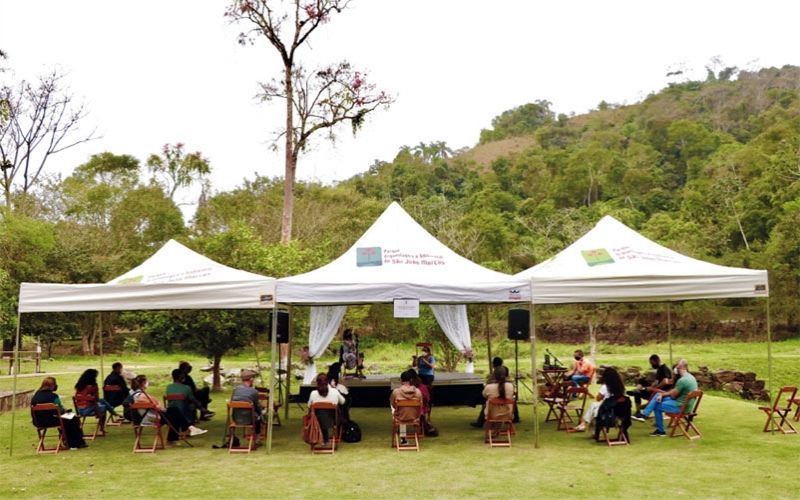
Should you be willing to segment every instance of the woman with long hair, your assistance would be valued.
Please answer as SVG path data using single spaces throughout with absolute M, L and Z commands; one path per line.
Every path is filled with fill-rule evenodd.
M 339 362 L 333 362 L 330 366 L 327 373 L 327 379 L 330 388 L 335 389 L 342 395 L 345 400 L 344 404 L 340 406 L 340 414 L 342 423 L 349 420 L 349 410 L 352 401 L 349 395 L 349 389 L 340 381 L 341 371 L 341 365 Z
M 617 399 L 625 395 L 625 387 L 619 374 L 613 367 L 609 367 L 604 370 L 601 379 L 602 386 L 596 397 L 596 401 L 592 402 L 588 410 L 583 413 L 583 421 L 574 429 L 577 431 L 585 431 L 586 425 L 590 424 L 597 416 L 601 405 L 604 400 L 611 398 Z
M 312 391 L 308 403 L 309 410 L 314 403 L 324 402 L 331 403 L 335 405 L 343 405 L 345 400 L 338 390 L 330 387 L 326 374 L 319 374 L 316 379 L 316 390 Z M 323 438 L 323 444 L 328 445 L 330 439 L 328 430 L 335 427 L 335 414 L 329 410 L 316 410 L 315 413 L 321 429 Z
M 75 396 L 88 398 L 88 400 L 77 399 L 76 408 L 80 416 L 98 416 L 100 419 L 101 431 L 104 432 L 106 417 L 106 411 L 115 417 L 119 417 L 113 406 L 104 399 L 99 397 L 99 389 L 97 383 L 98 371 L 95 369 L 87 369 L 82 373 L 75 386 Z
M 509 399 L 513 397 L 514 391 L 514 385 L 506 379 L 508 371 L 506 367 L 498 366 L 494 370 L 491 382 L 485 386 L 482 395 L 488 401 L 485 410 L 485 415 L 488 420 L 489 417 L 498 418 L 513 418 L 514 404 L 507 404 L 500 406 L 496 406 L 488 404 L 489 400 L 496 398 Z

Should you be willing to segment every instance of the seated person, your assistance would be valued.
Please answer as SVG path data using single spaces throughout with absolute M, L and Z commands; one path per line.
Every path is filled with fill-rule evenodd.
M 95 369 L 87 369 L 81 375 L 75 386 L 75 396 L 88 396 L 94 400 L 95 404 L 89 404 L 78 402 L 76 410 L 80 416 L 98 416 L 100 422 L 101 432 L 105 432 L 106 412 L 108 412 L 115 417 L 119 417 L 112 405 L 105 400 L 99 397 L 99 392 L 97 382 L 98 371 Z
M 360 378 L 365 378 L 363 371 L 363 367 L 364 357 L 363 353 L 359 353 L 357 343 L 354 339 L 352 329 L 347 328 L 344 332 L 343 337 L 343 341 L 340 348 L 340 357 L 339 361 L 340 365 L 344 366 L 346 370 L 356 370 L 356 376 Z
M 65 410 L 57 393 L 58 386 L 55 377 L 45 377 L 42 382 L 40 387 L 33 396 L 30 403 L 32 407 L 39 404 L 55 404 L 59 409 L 59 414 L 69 413 L 69 410 Z M 78 418 L 64 418 L 63 422 L 67 445 L 73 450 L 87 447 Z M 48 415 L 51 411 L 44 414 L 37 414 L 35 418 L 34 424 L 43 427 L 52 427 L 58 425 L 58 418 L 56 414 Z
M 184 383 L 185 375 L 183 371 L 176 368 L 171 373 L 173 382 L 167 385 L 165 389 L 165 395 L 179 394 L 185 396 L 186 400 L 169 400 L 167 408 L 176 408 L 190 424 L 194 425 L 196 422 L 196 413 L 195 409 L 199 409 L 204 410 L 201 404 L 195 397 L 194 393 L 189 386 Z
M 119 361 L 112 364 L 112 371 L 106 378 L 104 382 L 104 386 L 119 386 L 121 391 L 116 391 L 104 392 L 105 400 L 110 404 L 112 408 L 116 408 L 121 405 L 124 399 L 130 392 L 126 381 L 122 374 L 123 366 Z
M 256 436 L 256 445 L 261 445 L 260 435 L 261 431 L 263 410 L 260 403 L 259 396 L 259 392 L 253 387 L 255 375 L 255 372 L 248 370 L 242 370 L 240 375 L 241 379 L 241 384 L 235 386 L 231 398 L 231 402 L 236 401 L 252 403 L 254 408 L 256 420 L 254 432 Z M 244 425 L 249 425 L 251 416 L 249 410 L 239 409 L 234 409 L 232 413 L 232 418 L 237 424 Z
M 592 402 L 589 407 L 583 414 L 583 421 L 574 429 L 581 432 L 585 431 L 586 425 L 591 425 L 592 421 L 597 417 L 600 407 L 603 401 L 610 398 L 618 399 L 625 395 L 624 385 L 618 372 L 613 367 L 609 367 L 604 370 L 601 380 L 602 385 L 596 397 L 596 401 Z
M 316 385 L 317 389 L 311 392 L 308 403 L 309 410 L 314 403 L 325 402 L 337 405 L 341 405 L 345 404 L 345 399 L 336 389 L 332 389 L 328 383 L 327 374 L 319 374 L 316 379 Z M 326 410 L 316 410 L 315 414 L 321 428 L 323 439 L 323 445 L 328 445 L 330 441 L 329 430 L 335 427 L 335 415 Z
M 644 378 L 639 379 L 635 390 L 629 391 L 626 393 L 634 398 L 636 409 L 635 418 L 640 419 L 644 418 L 641 412 L 641 407 L 642 399 L 649 400 L 654 392 L 658 390 L 666 391 L 671 390 L 673 385 L 672 378 L 672 374 L 668 366 L 661 362 L 658 354 L 652 354 L 649 359 L 651 367 L 656 370 L 656 376 L 654 381 L 650 383 Z
M 182 361 L 179 363 L 179 367 L 184 373 L 184 381 L 183 383 L 190 387 L 195 397 L 200 404 L 196 409 L 190 411 L 200 410 L 200 420 L 206 421 L 216 414 L 208 409 L 211 401 L 210 396 L 210 390 L 208 387 L 198 388 L 190 374 L 192 370 L 192 365 L 187 361 Z
M 389 401 L 393 415 L 400 420 L 412 420 L 417 413 L 411 408 L 406 408 L 398 409 L 396 402 L 406 400 L 415 400 L 422 403 L 422 392 L 412 384 L 412 372 L 408 370 L 401 374 L 401 386 L 396 389 L 391 393 Z M 401 445 L 407 445 L 407 425 L 400 424 L 398 430 Z
M 662 391 L 654 392 L 654 394 L 645 408 L 641 413 L 644 418 L 633 418 L 636 420 L 644 421 L 653 413 L 655 413 L 656 426 L 656 430 L 649 435 L 652 437 L 664 437 L 666 434 L 663 422 L 663 416 L 662 412 L 679 413 L 687 394 L 698 389 L 697 382 L 694 376 L 689 372 L 687 360 L 681 359 L 676 367 L 678 378 L 673 389 L 669 391 Z
M 420 419 L 423 429 L 427 429 L 427 416 L 431 408 L 431 400 L 429 387 L 422 383 L 421 379 L 413 368 L 408 370 L 412 378 L 412 385 L 418 389 L 422 395 L 422 407 L 420 413 Z
M 494 369 L 492 381 L 486 385 L 482 393 L 487 402 L 491 399 L 496 398 L 513 398 L 514 390 L 514 385 L 506 379 L 508 371 L 506 367 L 500 366 Z M 510 417 L 513 419 L 514 404 L 508 404 L 500 407 L 492 407 L 493 414 L 491 416 L 495 418 L 501 418 Z M 485 419 L 490 417 L 490 408 L 487 403 L 485 407 Z M 496 433 L 500 429 L 492 429 Z
M 587 359 L 585 359 L 584 354 L 582 350 L 576 350 L 574 353 L 574 357 L 575 361 L 572 366 L 571 370 L 564 374 L 564 381 L 568 380 L 573 382 L 574 387 L 578 387 L 581 385 L 588 384 L 591 380 L 595 370 L 594 365 Z
M 349 394 L 349 389 L 339 380 L 341 373 L 341 363 L 335 362 L 331 364 L 328 370 L 327 377 L 329 385 L 332 389 L 336 389 L 341 394 L 345 400 L 344 404 L 340 406 L 340 410 L 341 422 L 343 423 L 349 420 L 349 411 L 352 401 L 352 400 Z
M 504 366 L 502 358 L 498 357 L 494 357 L 492 361 L 492 370 L 487 379 L 487 384 L 494 382 L 494 371 L 499 367 L 503 367 L 505 374 L 505 378 L 509 379 L 509 372 L 508 368 Z M 481 397 L 481 402 L 482 404 L 479 415 L 476 422 L 471 422 L 470 425 L 476 428 L 482 428 L 485 422 L 485 417 L 486 399 Z M 514 405 L 514 412 L 513 423 L 519 423 L 519 414 L 517 405 Z
M 157 398 L 145 392 L 149 384 L 146 375 L 139 375 L 131 381 L 132 399 L 136 402 L 142 402 L 152 404 L 159 413 L 160 417 L 169 427 L 167 442 L 168 446 L 176 446 L 179 439 L 178 431 L 188 430 L 191 436 L 203 435 L 207 430 L 200 429 L 187 421 L 181 410 L 176 407 L 165 409 Z M 138 409 L 134 416 L 134 423 L 143 426 L 150 426 L 155 425 L 157 416 L 150 410 Z

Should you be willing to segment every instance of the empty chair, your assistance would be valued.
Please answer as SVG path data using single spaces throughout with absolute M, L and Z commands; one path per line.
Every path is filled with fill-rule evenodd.
M 567 387 L 565 391 L 564 396 L 559 407 L 559 417 L 558 430 L 564 430 L 568 433 L 574 432 L 577 426 L 571 426 L 570 423 L 579 422 L 585 410 L 588 391 L 585 387 Z
M 774 401 L 772 406 L 759 406 L 759 409 L 765 412 L 767 416 L 767 420 L 763 430 L 765 432 L 771 432 L 777 430 L 784 434 L 798 433 L 796 429 L 791 423 L 788 416 L 791 409 L 792 402 L 796 400 L 797 387 L 787 386 L 781 388 Z
M 702 438 L 702 435 L 694 422 L 704 392 L 698 390 L 689 392 L 684 399 L 680 412 L 676 413 L 664 412 L 671 420 L 669 426 L 673 429 L 670 433 L 670 437 L 676 437 L 676 431 L 680 429 L 682 435 L 691 440 L 695 439 Z

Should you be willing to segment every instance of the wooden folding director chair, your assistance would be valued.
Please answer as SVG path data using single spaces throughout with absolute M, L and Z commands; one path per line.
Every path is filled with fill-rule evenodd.
M 566 389 L 573 387 L 572 381 L 560 382 L 557 386 L 553 386 L 549 394 L 542 398 L 542 401 L 548 405 L 548 411 L 546 417 L 545 422 L 552 421 L 559 421 L 559 410 L 564 401 Z
M 631 406 L 631 399 L 625 395 L 616 400 L 614 409 L 616 417 L 614 420 L 615 426 L 607 428 L 603 426 L 599 425 L 599 420 L 595 420 L 595 441 L 601 442 L 601 434 L 608 446 L 625 445 L 629 445 L 629 439 L 626 424 L 630 426 Z M 612 430 L 616 430 L 616 436 L 612 438 Z
M 588 391 L 585 387 L 567 387 L 564 393 L 564 396 L 559 406 L 559 415 L 558 430 L 564 430 L 568 433 L 574 432 L 575 426 L 570 426 L 570 423 L 579 422 L 585 410 Z
M 165 410 L 169 412 L 170 402 L 177 401 L 183 402 L 184 417 L 186 415 L 187 405 L 188 405 L 187 398 L 184 394 L 165 394 L 163 397 L 163 406 Z M 189 437 L 189 430 L 187 429 L 182 430 L 174 426 L 170 420 L 166 423 L 174 430 L 178 437 L 178 439 L 183 441 L 191 447 L 193 447 L 187 438 Z M 167 418 L 170 416 L 167 413 Z
M 322 428 L 322 424 L 319 420 L 319 412 L 329 412 L 333 419 L 333 427 L 328 429 L 329 433 L 329 441 L 327 445 L 323 444 L 311 444 L 311 454 L 334 454 L 338 445 L 341 440 L 340 437 L 341 427 L 339 417 L 339 409 L 336 404 L 325 402 L 318 402 L 313 404 L 309 408 L 309 412 L 312 414 Z
M 103 388 L 104 399 L 109 402 L 116 400 L 121 401 L 126 396 L 121 393 L 123 392 L 121 386 L 117 385 L 104 385 Z M 109 415 L 105 425 L 110 426 L 120 426 L 129 423 L 124 417 L 115 418 L 111 415 Z
M 784 434 L 796 434 L 797 430 L 791 423 L 788 415 L 791 410 L 792 402 L 796 399 L 797 387 L 786 386 L 781 388 L 774 401 L 772 406 L 759 406 L 759 410 L 764 411 L 767 415 L 767 420 L 763 430 L 765 432 L 771 432 L 777 430 Z
M 670 437 L 676 437 L 676 431 L 680 429 L 683 435 L 690 440 L 702 438 L 702 435 L 694 423 L 703 394 L 703 391 L 693 391 L 687 394 L 680 409 L 679 413 L 664 412 L 671 420 L 669 426 L 673 429 L 670 433 Z
M 423 432 L 420 419 L 421 408 L 422 402 L 415 400 L 400 400 L 396 402 L 396 408 L 393 416 L 392 439 L 392 447 L 397 449 L 398 451 L 413 450 L 419 451 L 419 437 Z M 406 426 L 406 436 L 407 444 L 402 444 L 399 434 L 401 424 Z M 406 413 L 405 408 L 411 408 L 415 410 L 411 418 L 401 418 L 401 414 Z
M 85 440 L 94 440 L 98 437 L 104 437 L 106 434 L 104 427 L 104 420 L 106 417 L 106 411 L 101 412 L 98 403 L 97 398 L 81 394 L 76 394 L 73 398 L 76 419 L 79 418 L 80 427 Z M 91 434 L 87 434 L 84 430 L 85 422 L 87 418 L 96 418 L 95 431 Z M 94 406 L 95 410 L 94 415 L 81 415 L 79 410 L 88 408 Z
M 164 445 L 161 415 L 155 405 L 149 402 L 135 402 L 130 405 L 133 421 L 133 426 L 135 438 L 133 453 L 154 453 L 158 449 L 164 449 Z M 155 432 L 153 444 L 149 447 L 140 446 L 143 435 L 144 429 L 151 429 Z M 148 414 L 153 414 L 154 418 L 153 423 L 143 423 Z
M 38 442 L 36 454 L 56 454 L 62 449 L 69 449 L 66 432 L 58 405 L 50 403 L 32 405 L 31 410 L 32 422 L 36 428 L 38 436 Z M 53 448 L 47 448 L 45 441 L 46 436 L 49 429 L 57 430 L 57 436 L 58 440 L 56 444 Z
M 486 420 L 485 442 L 490 444 L 490 447 L 511 447 L 511 436 L 516 433 L 513 422 L 513 410 L 509 413 L 502 416 L 495 416 L 504 412 L 500 410 L 506 410 L 509 404 L 513 408 L 515 401 L 509 398 L 491 398 L 487 403 L 488 416 Z
M 227 404 L 227 411 L 228 447 L 229 453 L 250 453 L 255 446 L 256 432 L 255 434 L 256 421 L 256 417 L 253 403 L 242 401 L 232 401 Z M 234 411 L 238 414 L 249 414 L 248 423 L 237 423 L 234 417 Z M 239 446 L 235 445 L 238 429 L 242 429 L 242 439 Z M 247 445 L 243 446 L 246 439 Z M 239 420 L 245 420 L 244 418 Z

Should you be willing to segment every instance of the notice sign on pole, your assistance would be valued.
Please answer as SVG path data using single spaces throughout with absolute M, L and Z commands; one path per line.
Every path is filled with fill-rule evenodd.
M 394 318 L 419 318 L 419 299 L 409 299 L 405 298 L 403 299 L 394 299 Z

